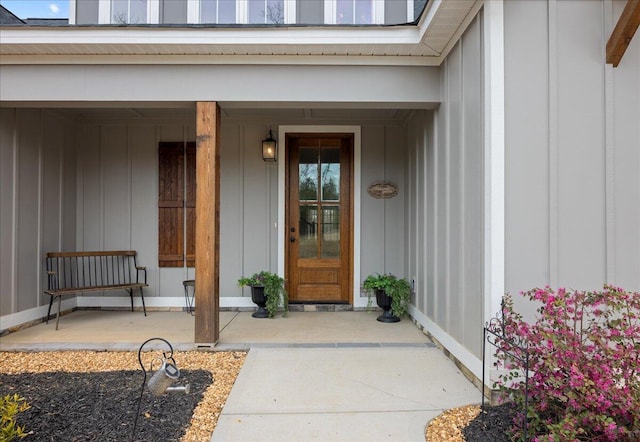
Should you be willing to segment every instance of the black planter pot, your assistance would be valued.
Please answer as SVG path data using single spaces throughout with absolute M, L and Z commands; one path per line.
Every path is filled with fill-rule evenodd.
M 376 296 L 377 306 L 384 310 L 381 315 L 377 317 L 377 321 L 385 323 L 392 323 L 399 322 L 401 319 L 391 313 L 392 298 L 386 294 L 384 290 L 378 289 L 376 291 Z
M 251 286 L 252 301 L 258 305 L 258 310 L 252 314 L 252 317 L 257 318 L 268 318 L 268 312 L 266 309 L 266 297 L 264 292 L 265 286 Z

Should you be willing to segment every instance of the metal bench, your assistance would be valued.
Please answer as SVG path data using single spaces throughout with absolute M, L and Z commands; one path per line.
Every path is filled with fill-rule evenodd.
M 58 298 L 58 305 L 56 319 L 56 331 L 58 328 L 62 296 L 83 292 L 90 292 L 110 290 L 124 290 L 128 292 L 131 299 L 131 310 L 134 311 L 133 300 L 134 290 L 138 289 L 142 302 L 144 314 L 146 316 L 146 309 L 142 288 L 148 286 L 147 281 L 146 267 L 138 266 L 136 262 L 136 251 L 82 251 L 78 252 L 49 252 L 46 256 L 46 267 L 48 278 L 48 288 L 43 292 L 51 297 L 47 317 L 48 322 L 54 300 Z M 139 279 L 141 272 L 144 276 L 144 282 Z

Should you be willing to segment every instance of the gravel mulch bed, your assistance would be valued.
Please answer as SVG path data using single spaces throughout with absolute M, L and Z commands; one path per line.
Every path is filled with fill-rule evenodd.
M 448 410 L 434 419 L 428 424 L 425 436 L 428 442 L 507 442 L 511 441 L 506 431 L 511 427 L 515 411 L 512 404 L 507 403 L 496 407 L 486 406 L 482 413 L 480 405 L 469 405 Z
M 139 365 L 137 352 L 91 352 L 63 351 L 35 353 L 0 352 L 0 395 L 16 393 L 24 397 L 31 408 L 17 416 L 18 423 L 31 433 L 26 440 L 43 441 L 121 441 L 125 440 L 146 441 L 202 441 L 210 438 L 220 414 L 246 356 L 245 352 L 174 352 L 174 358 L 181 373 L 178 385 L 188 382 L 191 387 L 191 394 L 173 393 L 162 396 L 154 396 L 144 387 L 137 422 L 135 422 L 144 374 Z M 162 353 L 154 351 L 143 354 L 143 361 L 148 372 L 151 359 Z

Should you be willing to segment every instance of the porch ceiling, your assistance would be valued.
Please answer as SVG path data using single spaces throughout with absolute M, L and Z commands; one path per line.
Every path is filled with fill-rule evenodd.
M 133 27 L 109 26 L 90 27 L 80 26 L 59 27 L 5 26 L 0 29 L 0 64 L 27 63 L 105 63 L 105 57 L 109 57 L 109 62 L 120 63 L 271 63 L 285 64 L 293 62 L 300 63 L 307 57 L 309 63 L 317 63 L 319 58 L 333 64 L 362 64 L 367 63 L 439 65 L 482 5 L 482 0 L 430 0 L 418 25 L 384 27 L 298 27 L 226 28 L 137 26 Z

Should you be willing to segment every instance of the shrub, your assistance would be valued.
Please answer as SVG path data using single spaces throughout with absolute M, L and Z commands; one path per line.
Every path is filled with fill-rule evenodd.
M 492 324 L 493 331 L 505 338 L 498 340 L 498 368 L 506 369 L 508 374 L 500 376 L 499 386 L 524 409 L 524 364 L 520 360 L 528 351 L 530 375 L 528 389 L 527 432 L 532 441 L 640 441 L 640 293 L 631 293 L 613 286 L 605 286 L 602 291 L 590 292 L 545 289 L 535 289 L 521 294 L 526 298 L 540 304 L 535 324 L 529 324 L 513 309 L 513 300 L 508 294 L 504 298 L 501 321 Z M 514 436 L 522 438 L 524 414 L 514 420 Z M 524 342 L 528 350 L 519 345 Z
M 13 396 L 7 395 L 3 397 L 0 397 L 0 440 L 9 442 L 16 439 L 25 437 L 29 433 L 25 433 L 24 426 L 18 426 L 16 420 L 16 415 L 30 408 L 25 399 L 15 394 Z

